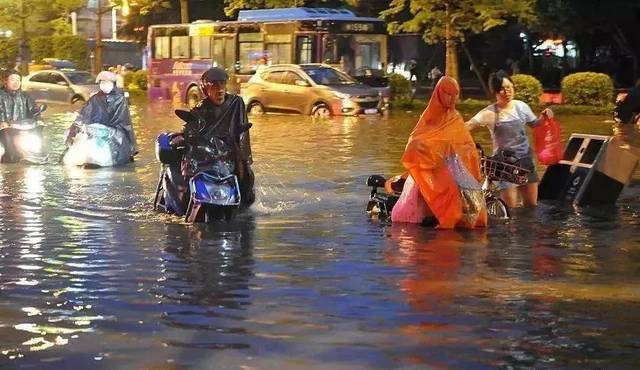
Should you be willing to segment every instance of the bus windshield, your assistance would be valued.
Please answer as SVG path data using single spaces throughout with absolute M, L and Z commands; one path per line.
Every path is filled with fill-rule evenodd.
M 304 67 L 303 70 L 312 78 L 315 83 L 322 85 L 353 85 L 359 83 L 347 75 L 333 68 L 325 67 Z

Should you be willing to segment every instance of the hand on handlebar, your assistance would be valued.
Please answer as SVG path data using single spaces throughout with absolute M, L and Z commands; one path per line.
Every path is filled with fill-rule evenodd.
M 183 134 L 179 134 L 175 136 L 170 140 L 170 144 L 173 146 L 180 146 L 184 145 L 185 139 Z

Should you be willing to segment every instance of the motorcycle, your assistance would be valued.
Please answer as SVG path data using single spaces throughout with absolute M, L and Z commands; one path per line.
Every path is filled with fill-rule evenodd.
M 129 142 L 124 130 L 120 128 L 105 125 L 97 123 L 81 125 L 79 131 L 72 140 L 71 144 L 67 148 L 62 158 L 62 164 L 73 166 L 82 166 L 90 168 L 114 166 L 130 162 L 132 160 L 129 152 L 130 146 L 125 144 Z
M 166 132 L 159 135 L 156 142 L 156 157 L 161 163 L 160 175 L 156 190 L 154 201 L 154 210 L 161 210 L 168 213 L 183 214 L 186 222 L 204 222 L 208 223 L 223 220 L 231 220 L 241 205 L 241 195 L 238 177 L 234 174 L 235 160 L 232 148 L 220 137 L 215 136 L 209 140 L 203 138 L 195 132 L 185 131 L 183 144 L 179 145 L 172 144 L 172 140 L 180 134 Z M 183 213 L 179 186 L 173 185 L 180 182 L 182 168 L 187 168 L 186 195 L 188 199 L 186 209 Z M 175 113 L 179 118 L 188 123 L 197 121 L 197 117 L 190 112 L 176 109 Z
M 42 104 L 35 113 L 33 118 L 10 122 L 9 125 L 0 129 L 0 162 L 5 163 L 16 163 L 22 161 L 33 163 L 42 163 L 47 160 L 43 153 L 43 130 L 44 126 L 40 117 L 41 113 L 45 111 L 47 106 Z

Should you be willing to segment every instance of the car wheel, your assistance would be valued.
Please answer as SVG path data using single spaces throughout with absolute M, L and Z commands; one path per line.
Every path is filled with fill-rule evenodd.
M 260 102 L 254 101 L 249 104 L 247 111 L 249 115 L 261 115 L 265 113 L 265 111 L 264 107 Z
M 71 101 L 72 104 L 82 104 L 86 101 L 80 96 L 74 96 Z
M 317 103 L 313 108 L 311 112 L 311 116 L 318 118 L 323 118 L 330 117 L 332 114 L 330 108 L 324 103 Z
M 187 95 L 187 104 L 190 109 L 194 108 L 203 98 L 202 96 L 199 88 L 195 86 L 193 86 L 188 90 Z

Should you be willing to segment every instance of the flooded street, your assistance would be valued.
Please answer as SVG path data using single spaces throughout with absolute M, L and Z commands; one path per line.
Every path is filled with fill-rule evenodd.
M 592 209 L 560 208 L 544 203 L 535 210 L 516 210 L 513 219 L 482 230 L 440 231 L 412 225 L 390 225 L 369 221 L 364 211 L 369 193 L 364 180 L 371 174 L 400 174 L 399 158 L 420 112 L 316 122 L 305 116 L 270 115 L 250 118 L 258 200 L 249 213 L 234 221 L 210 226 L 184 224 L 179 218 L 158 214 L 151 209 L 159 168 L 154 155 L 154 141 L 159 132 L 181 128 L 169 104 L 137 104 L 133 110 L 141 153 L 134 164 L 114 169 L 89 170 L 49 166 L 1 165 L 0 177 L 0 369 L 401 369 L 450 368 L 636 368 L 640 362 L 640 177 L 637 169 L 632 186 L 624 191 L 616 207 Z M 620 136 L 640 147 L 637 128 L 618 130 L 598 116 L 560 117 L 565 136 L 573 132 Z M 51 106 L 44 116 L 50 123 L 46 133 L 53 159 L 62 153 L 63 133 L 74 117 L 65 106 Z M 479 129 L 474 135 L 486 149 L 490 148 L 489 133 Z

